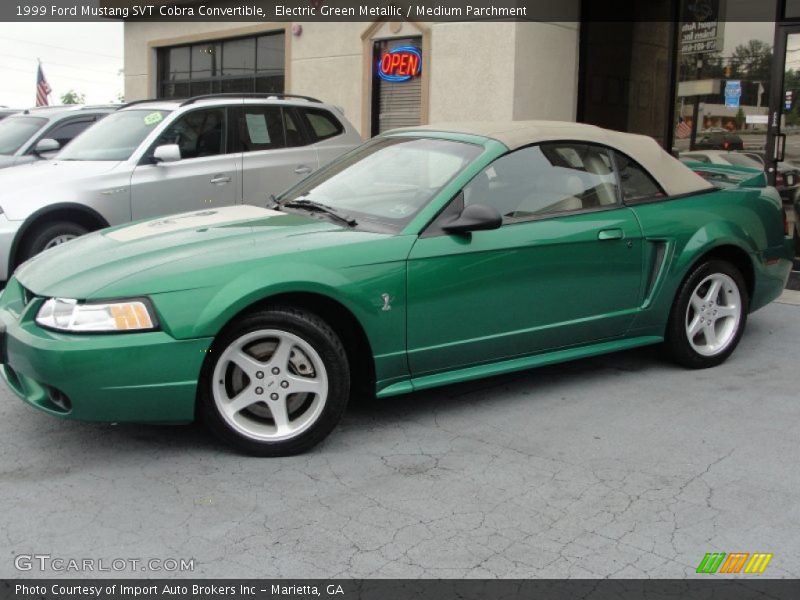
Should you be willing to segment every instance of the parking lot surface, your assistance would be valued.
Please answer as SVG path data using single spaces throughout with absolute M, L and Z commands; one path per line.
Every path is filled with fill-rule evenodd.
M 83 574 L 16 570 L 13 559 L 20 554 L 46 554 L 67 559 L 194 558 L 196 568 L 182 576 L 233 577 L 691 577 L 706 552 L 773 552 L 765 577 L 800 577 L 800 468 L 800 377 L 797 370 L 800 333 L 800 305 L 773 304 L 750 317 L 747 332 L 734 356 L 720 368 L 689 372 L 661 360 L 657 349 L 642 349 L 355 406 L 331 437 L 308 455 L 283 459 L 256 459 L 233 454 L 196 426 L 103 425 L 59 421 L 24 405 L 2 386 L 0 407 L 0 577 L 79 576 Z M 103 573 L 160 577 L 165 573 Z

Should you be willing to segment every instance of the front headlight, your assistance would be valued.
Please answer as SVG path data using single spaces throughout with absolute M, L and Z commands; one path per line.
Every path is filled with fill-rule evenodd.
M 70 332 L 120 332 L 156 330 L 156 320 L 149 302 L 145 299 L 140 299 L 100 302 L 89 302 L 81 303 L 74 299 L 50 298 L 41 307 L 35 319 L 37 324 L 46 328 Z

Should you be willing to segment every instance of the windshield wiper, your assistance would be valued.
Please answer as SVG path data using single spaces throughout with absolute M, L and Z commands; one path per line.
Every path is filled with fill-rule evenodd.
M 303 199 L 287 200 L 278 205 L 282 207 L 298 208 L 314 212 L 324 213 L 332 217 L 339 222 L 343 223 L 349 227 L 353 227 L 357 226 L 357 221 L 351 217 L 341 214 L 334 208 L 329 206 L 312 200 Z

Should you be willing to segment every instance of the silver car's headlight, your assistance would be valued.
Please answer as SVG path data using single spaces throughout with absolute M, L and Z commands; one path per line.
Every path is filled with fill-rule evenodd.
M 154 312 L 148 300 L 141 298 L 137 299 L 97 302 L 79 302 L 73 299 L 57 298 L 49 298 L 41 307 L 35 319 L 36 323 L 43 327 L 60 331 L 85 333 L 98 332 L 122 332 L 149 331 L 157 328 Z

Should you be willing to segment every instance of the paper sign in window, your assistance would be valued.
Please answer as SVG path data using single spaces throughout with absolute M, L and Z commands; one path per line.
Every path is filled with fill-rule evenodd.
M 265 145 L 271 143 L 265 115 L 261 114 L 246 114 L 246 120 L 250 141 L 254 144 Z

